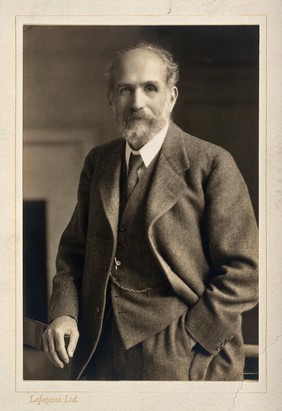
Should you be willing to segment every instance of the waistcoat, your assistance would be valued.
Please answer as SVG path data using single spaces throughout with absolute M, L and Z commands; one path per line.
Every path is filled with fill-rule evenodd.
M 117 326 L 125 348 L 129 348 L 162 330 L 187 310 L 187 305 L 178 298 L 172 289 L 156 260 L 150 248 L 145 221 L 146 202 L 157 165 L 158 155 L 143 173 L 128 200 L 125 199 L 125 187 L 126 181 L 125 166 L 121 175 L 121 193 L 119 227 L 115 263 L 111 273 L 118 284 L 111 282 L 111 297 L 113 310 Z

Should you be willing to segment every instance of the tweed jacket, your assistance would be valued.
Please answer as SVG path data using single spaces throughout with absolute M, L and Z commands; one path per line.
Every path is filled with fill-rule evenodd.
M 162 147 L 146 205 L 146 219 L 147 240 L 156 260 L 177 296 L 187 304 L 187 329 L 193 337 L 208 353 L 217 356 L 235 336 L 241 335 L 241 313 L 250 309 L 257 303 L 257 228 L 246 185 L 231 155 L 223 149 L 185 133 L 172 122 Z M 50 320 L 62 315 L 70 315 L 78 320 L 80 336 L 73 362 L 73 378 L 79 378 L 93 354 L 101 333 L 110 271 L 116 251 L 119 213 L 120 175 L 125 143 L 123 139 L 117 139 L 92 149 L 86 158 L 80 179 L 77 204 L 72 217 L 61 238 L 57 259 L 57 273 L 54 278 L 50 307 Z M 236 357 L 239 353 L 232 349 L 232 355 Z

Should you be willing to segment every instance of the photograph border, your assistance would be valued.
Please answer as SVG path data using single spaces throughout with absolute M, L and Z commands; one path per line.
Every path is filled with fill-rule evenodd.
M 259 120 L 259 213 L 260 239 L 260 294 L 259 319 L 259 381 L 231 382 L 213 382 L 209 382 L 209 392 L 238 392 L 242 393 L 257 392 L 266 392 L 267 373 L 266 368 L 266 320 L 266 247 L 265 241 L 266 225 L 266 155 L 267 151 L 266 128 L 266 50 L 267 16 L 243 16 L 217 17 L 172 15 L 174 16 L 130 16 L 130 24 L 127 17 L 113 16 L 55 16 L 16 16 L 15 22 L 16 44 L 16 95 L 17 99 L 16 118 L 17 129 L 15 135 L 16 159 L 16 169 L 17 181 L 22 181 L 22 147 L 23 143 L 22 128 L 23 120 L 22 116 L 23 50 L 23 25 L 54 25 L 59 26 L 110 25 L 114 26 L 125 25 L 184 25 L 190 26 L 229 25 L 258 25 L 260 29 L 260 49 Z M 53 392 L 61 392 L 90 393 L 98 392 L 111 393 L 116 391 L 120 393 L 145 392 L 168 392 L 168 384 L 170 391 L 173 385 L 173 392 L 202 392 L 207 390 L 207 383 L 199 382 L 182 382 L 121 382 L 117 383 L 113 382 L 96 382 L 93 390 L 93 383 L 84 381 L 28 381 L 22 379 L 23 371 L 21 362 L 22 356 L 22 325 L 21 321 L 22 315 L 22 254 L 22 245 L 19 245 L 17 250 L 16 305 L 17 318 L 16 325 L 16 378 L 15 382 L 16 392 Z M 21 226 L 22 216 L 22 208 L 18 201 L 22 198 L 22 184 L 16 186 L 17 200 L 17 210 L 16 214 L 17 228 L 16 238 L 22 238 Z
M 282 308 L 281 299 L 282 279 L 281 272 L 282 260 L 281 245 L 282 211 L 282 125 L 281 108 L 282 80 L 281 76 L 282 62 L 281 45 L 282 27 L 281 23 L 282 5 L 280 0 L 245 1 L 205 0 L 199 2 L 195 0 L 125 0 L 116 1 L 88 0 L 82 1 L 30 0 L 26 2 L 18 0 L 2 0 L 0 18 L 1 25 L 0 80 L 0 90 L 3 104 L 0 111 L 1 131 L 0 169 L 1 187 L 0 212 L 2 223 L 0 227 L 0 260 L 1 274 L 0 278 L 2 334 L 0 355 L 1 361 L 1 410 L 12 411 L 16 409 L 37 410 L 40 404 L 55 410 L 75 409 L 81 411 L 92 409 L 96 411 L 113 410 L 131 411 L 136 410 L 186 411 L 191 408 L 195 411 L 238 411 L 242 410 L 275 411 L 280 409 L 282 400 L 281 385 L 282 361 Z M 29 381 L 28 386 L 18 379 L 22 358 L 22 349 L 19 345 L 22 341 L 22 292 L 21 288 L 22 264 L 22 209 L 20 204 L 22 197 L 22 183 L 19 179 L 19 170 L 22 163 L 22 115 L 20 111 L 22 94 L 21 52 L 17 37 L 17 30 L 22 22 L 43 24 L 51 19 L 58 24 L 67 19 L 74 25 L 87 20 L 93 23 L 100 19 L 126 20 L 126 24 L 131 24 L 140 19 L 156 21 L 167 18 L 178 19 L 189 22 L 198 20 L 203 24 L 225 24 L 233 19 L 241 24 L 248 24 L 253 21 L 261 26 L 260 79 L 260 148 L 259 161 L 261 173 L 259 194 L 260 214 L 260 296 L 259 319 L 263 326 L 260 330 L 260 382 L 242 384 L 207 382 L 199 383 L 189 382 L 190 391 L 185 391 L 176 383 L 170 385 L 168 390 L 157 391 L 164 384 L 154 383 L 154 391 L 142 390 L 138 384 L 131 383 L 127 385 L 119 382 L 111 386 L 111 391 L 106 391 L 102 384 L 95 390 L 76 393 L 77 382 L 56 383 L 58 389 L 54 392 L 54 384 L 49 382 Z M 73 402 L 64 403 L 61 391 L 66 388 L 72 396 Z M 39 397 L 38 402 L 31 402 L 32 391 Z M 151 386 L 149 382 L 144 384 L 145 389 Z

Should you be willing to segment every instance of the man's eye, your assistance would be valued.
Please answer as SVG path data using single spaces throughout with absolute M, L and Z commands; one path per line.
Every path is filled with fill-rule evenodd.
M 119 94 L 123 95 L 130 94 L 132 90 L 131 89 L 131 88 L 127 86 L 125 87 L 120 88 L 119 93 Z
M 145 86 L 145 91 L 148 92 L 156 92 L 157 90 L 155 86 L 151 84 L 149 84 Z

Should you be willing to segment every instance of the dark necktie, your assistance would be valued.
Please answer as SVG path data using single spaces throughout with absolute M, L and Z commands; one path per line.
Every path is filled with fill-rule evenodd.
M 138 181 L 138 171 L 143 164 L 143 161 L 141 155 L 134 155 L 132 152 L 130 155 L 128 168 L 127 181 L 127 197 L 128 199 L 130 195 L 136 185 Z

